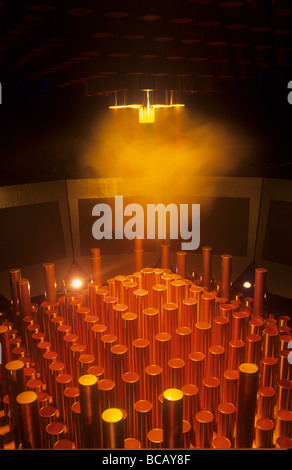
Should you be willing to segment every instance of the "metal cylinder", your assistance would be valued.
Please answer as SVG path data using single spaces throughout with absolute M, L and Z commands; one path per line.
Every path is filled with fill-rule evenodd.
M 227 438 L 231 442 L 231 446 L 234 446 L 235 433 L 236 413 L 236 408 L 234 404 L 229 402 L 223 401 L 218 406 L 218 418 L 217 435 Z
M 181 448 L 183 444 L 183 395 L 182 391 L 174 388 L 171 388 L 164 391 L 163 396 L 163 447 L 170 448 Z
M 152 427 L 155 427 L 159 421 L 159 415 L 158 398 L 162 391 L 162 379 L 163 371 L 161 367 L 157 365 L 153 364 L 146 367 L 145 371 L 146 387 L 144 398 L 149 400 L 153 407 L 152 414 Z
M 179 251 L 177 252 L 176 253 L 176 273 L 182 277 L 183 279 L 186 277 L 187 273 L 187 252 L 183 251 Z
M 276 358 L 272 357 L 264 357 L 261 359 L 260 366 L 260 382 L 261 386 L 275 387 L 277 378 L 277 364 L 278 360 Z
M 154 362 L 155 335 L 158 333 L 159 327 L 159 309 L 151 307 L 147 307 L 147 308 L 143 310 L 143 321 L 144 325 L 143 330 L 143 337 L 149 341 L 149 356 L 150 364 Z
M 188 364 L 189 364 L 188 371 L 188 382 L 196 386 L 197 386 L 200 391 L 200 389 L 202 385 L 202 381 L 205 375 L 205 356 L 202 352 L 197 351 L 190 353 L 188 359 L 189 359 Z
M 56 304 L 57 302 L 56 284 L 55 275 L 55 267 L 54 263 L 44 263 L 43 266 L 44 281 L 45 287 L 45 296 L 47 301 L 53 303 L 51 304 Z
M 21 277 L 21 273 L 20 269 L 16 268 L 17 269 L 13 269 L 9 270 L 9 278 L 10 288 L 11 298 L 13 313 L 13 321 L 16 325 L 16 313 L 19 312 L 19 300 L 18 296 L 17 283 L 20 279 Z
M 184 419 L 191 423 L 192 423 L 193 420 L 196 414 L 199 410 L 200 405 L 199 402 L 199 391 L 198 387 L 192 384 L 186 384 L 180 389 L 183 393 L 184 397 L 183 402 L 184 400 L 183 407 L 183 415 Z M 192 436 L 191 437 L 191 443 L 193 440 L 194 436 L 191 432 Z
M 144 265 L 144 254 L 143 243 L 143 239 L 141 238 L 136 237 L 135 240 L 134 257 L 134 261 L 135 271 L 141 271 Z
M 292 434 L 292 411 L 288 410 L 279 410 L 276 414 L 276 415 L 275 438 L 284 437 L 290 437 Z
M 148 432 L 147 437 L 148 443 L 147 447 L 155 449 L 156 448 L 161 448 L 163 443 L 163 430 L 159 428 L 153 428 Z
M 139 386 L 140 375 L 134 372 L 127 372 L 122 375 L 123 385 L 123 409 L 125 409 L 128 415 L 127 420 L 126 428 L 127 430 L 126 435 L 130 436 L 134 436 L 134 415 L 133 411 L 134 405 L 138 398 Z
M 267 269 L 263 268 L 256 268 L 255 271 L 255 278 L 254 293 L 253 314 L 255 315 L 264 316 L 265 302 L 266 285 Z
M 121 410 L 117 408 L 109 408 L 102 412 L 102 427 L 103 443 L 103 447 L 106 448 L 113 449 L 124 448 L 124 439 L 123 418 L 123 414 Z
M 102 281 L 102 277 L 101 260 L 100 249 L 98 248 L 93 248 L 89 251 L 91 251 L 91 267 L 92 281 L 95 282 L 101 283 Z
M 245 341 L 245 362 L 254 363 L 260 366 L 261 354 L 262 338 L 260 335 L 252 334 L 251 334 L 246 336 Z
M 204 246 L 206 247 L 202 247 L 202 276 L 203 274 L 202 280 L 203 286 L 205 286 L 209 289 L 211 285 L 212 273 L 212 253 L 213 249 L 209 246 Z
M 211 339 L 211 324 L 208 322 L 197 322 L 195 326 L 194 336 L 195 350 L 201 352 L 207 357 Z
M 182 387 L 185 383 L 185 362 L 183 359 L 177 358 L 173 358 L 168 361 L 169 373 L 169 382 L 168 386 L 171 388 L 177 389 L 181 389 Z
M 232 261 L 232 256 L 229 254 L 222 254 L 221 257 L 221 291 L 220 293 L 221 297 L 225 297 L 229 300 L 231 297 L 231 283 Z
M 100 418 L 98 414 L 98 378 L 90 374 L 86 374 L 81 376 L 78 381 L 79 385 L 80 401 L 81 415 L 82 429 L 84 440 L 85 447 L 90 448 L 98 448 L 100 444 Z
M 163 369 L 162 380 L 162 386 L 164 390 L 167 386 L 168 380 L 168 362 L 171 357 L 171 342 L 172 340 L 171 335 L 165 332 L 160 332 L 155 337 L 155 364 L 159 365 Z
M 160 245 L 161 251 L 161 256 L 160 267 L 164 269 L 170 269 L 170 244 L 168 243 L 163 243 Z
M 183 326 L 188 327 L 192 329 L 197 322 L 197 301 L 193 298 L 191 298 L 187 297 L 183 299 L 182 304 L 182 314 L 181 318 L 182 324 Z
M 283 379 L 282 380 L 278 380 L 277 385 L 276 405 L 276 409 L 279 410 L 284 410 L 284 409 L 292 411 L 292 380 Z
M 240 364 L 244 362 L 244 351 L 245 345 L 244 341 L 243 341 L 239 339 L 237 339 L 229 341 L 228 348 L 228 353 L 227 357 L 228 359 L 227 364 L 227 368 L 230 369 L 237 370 Z
M 195 419 L 196 444 L 196 447 L 201 448 L 211 448 L 213 438 L 214 422 L 214 417 L 211 412 L 206 410 L 202 410 L 197 413 Z
M 214 420 L 217 421 L 217 410 L 220 400 L 220 380 L 215 377 L 206 377 L 203 379 L 202 386 L 200 396 L 200 401 L 201 409 L 204 410 L 210 411 L 214 417 Z
M 11 362 L 11 353 L 9 345 L 9 340 L 8 327 L 4 325 L 0 325 L 0 333 L 1 361 L 1 365 L 5 366 L 7 362 Z
M 274 419 L 274 415 L 275 397 L 276 393 L 274 389 L 271 387 L 260 387 L 258 391 L 257 415 L 257 419 L 263 418 Z
M 18 413 L 18 409 L 16 399 L 17 396 L 26 390 L 26 383 L 24 373 L 24 366 L 23 361 L 18 360 L 7 362 L 5 366 L 5 370 L 9 400 L 9 405 L 11 413 L 12 432 L 14 436 L 16 446 L 20 445 L 21 439 L 20 426 L 20 419 Z
M 222 346 L 225 350 L 227 350 L 229 339 L 229 319 L 226 317 L 220 316 L 218 316 L 214 318 L 212 330 L 212 345 L 218 345 Z
M 147 433 L 151 430 L 152 420 L 152 414 L 153 408 L 152 404 L 147 400 L 138 400 L 134 405 L 134 410 L 135 432 L 135 438 L 139 440 L 142 448 L 146 448 L 147 444 Z
M 273 326 L 267 326 L 263 331 L 263 339 L 262 356 L 265 357 L 273 357 L 277 358 L 277 357 L 279 350 L 279 333 L 277 329 Z
M 239 364 L 239 375 L 238 398 L 238 409 L 236 433 L 236 447 L 241 448 L 248 448 L 252 447 L 255 415 L 258 383 L 259 373 L 259 368 L 256 364 L 246 363 Z
M 215 314 L 215 299 L 217 297 L 213 294 L 209 292 L 204 292 L 201 297 L 200 301 L 200 305 L 198 317 L 200 322 L 207 322 L 211 324 L 213 323 L 213 321 Z
M 275 428 L 274 422 L 270 419 L 266 418 L 262 418 L 257 420 L 256 424 L 255 433 L 255 444 L 256 448 L 272 448 L 273 446 L 273 438 L 274 426 Z
M 19 419 L 20 433 L 22 448 L 29 449 L 36 449 L 41 448 L 40 429 L 37 397 L 36 393 L 30 391 L 26 391 L 17 395 L 16 399 L 17 413 Z

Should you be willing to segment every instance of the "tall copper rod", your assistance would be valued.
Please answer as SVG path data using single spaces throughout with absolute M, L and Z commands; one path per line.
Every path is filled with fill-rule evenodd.
M 175 388 L 171 388 L 166 390 L 163 394 L 163 448 L 181 448 L 183 445 L 183 394 L 181 390 Z
M 168 243 L 163 243 L 160 245 L 161 251 L 161 258 L 160 267 L 164 269 L 170 269 L 170 244 Z
M 12 306 L 13 316 L 13 321 L 16 325 L 16 314 L 19 310 L 19 299 L 18 294 L 17 283 L 20 279 L 21 277 L 21 273 L 20 269 L 16 268 L 17 269 L 13 269 L 9 270 L 9 277 L 10 289 Z
M 252 447 L 255 416 L 257 395 L 259 372 L 259 368 L 257 365 L 249 363 L 242 363 L 239 367 L 238 405 L 238 409 L 236 431 L 236 447 L 241 448 L 248 448 Z
M 102 283 L 102 277 L 101 258 L 100 249 L 98 248 L 92 248 L 91 251 L 91 268 L 92 280 L 93 282 Z
M 176 253 L 176 273 L 180 275 L 183 279 L 184 278 L 187 276 L 187 252 L 183 251 L 179 251 L 177 252 Z
M 271 326 L 267 326 L 263 331 L 263 339 L 262 356 L 265 357 L 272 357 L 270 356 L 277 358 L 277 357 L 279 350 L 279 333 L 277 329 L 275 327 Z
M 203 274 L 202 280 L 203 286 L 205 286 L 209 289 L 211 285 L 212 273 L 212 253 L 213 249 L 209 246 L 204 246 L 206 247 L 202 247 L 202 276 Z
M 135 271 L 141 271 L 144 265 L 144 256 L 143 239 L 141 238 L 136 237 L 135 239 L 134 252 L 134 261 Z
M 102 424 L 103 444 L 103 448 L 114 449 L 124 448 L 124 439 L 123 418 L 123 414 L 121 410 L 117 408 L 107 408 L 102 414 Z
M 229 254 L 222 254 L 221 257 L 221 294 L 220 292 L 221 297 L 225 297 L 229 300 L 231 297 L 231 284 L 232 262 L 232 256 Z
M 45 294 L 46 300 L 52 303 L 52 304 L 56 304 L 57 302 L 56 282 L 55 277 L 55 267 L 54 263 L 44 263 L 43 265 L 43 269 L 45 288 Z
M 17 395 L 16 399 L 17 413 L 19 417 L 19 423 L 22 448 L 27 449 L 36 449 L 41 448 L 40 432 L 40 428 L 37 397 L 36 393 L 29 391 L 25 391 Z
M 264 316 L 265 304 L 266 285 L 267 269 L 263 268 L 256 268 L 255 271 L 255 278 L 254 293 L 253 314 L 255 315 Z
M 95 307 L 96 314 L 91 308 L 91 313 L 99 318 L 101 323 L 104 324 L 106 320 L 105 319 L 105 299 L 108 297 L 113 298 L 117 298 L 113 295 L 112 295 L 108 289 L 104 287 L 99 287 L 97 291 L 95 292 L 96 308 Z
M 98 448 L 100 445 L 100 417 L 98 414 L 98 378 L 90 374 L 86 374 L 79 378 L 79 385 L 80 401 L 81 415 L 82 431 L 84 439 L 85 448 Z
M 212 377 L 204 377 L 202 385 L 200 399 L 201 409 L 210 411 L 213 415 L 216 422 L 217 420 L 217 416 L 218 410 L 217 410 L 220 400 L 220 381 L 218 378 L 210 376 Z

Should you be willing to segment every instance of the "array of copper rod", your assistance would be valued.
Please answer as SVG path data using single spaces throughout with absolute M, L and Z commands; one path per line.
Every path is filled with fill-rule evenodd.
M 31 303 L 29 279 L 22 279 L 20 269 L 9 270 L 11 294 L 11 321 L 4 321 L 0 326 L 1 354 L 1 403 L 15 448 L 73 449 L 84 448 L 123 448 L 130 449 L 153 448 L 289 448 L 292 442 L 292 364 L 288 357 L 292 339 L 290 316 L 280 315 L 276 318 L 266 314 L 266 269 L 255 268 L 254 298 L 245 297 L 232 288 L 232 255 L 221 254 L 221 279 L 217 283 L 212 277 L 212 247 L 202 247 L 202 270 L 188 274 L 188 253 L 181 251 L 176 253 L 175 273 L 171 271 L 170 243 L 161 244 L 161 262 L 158 268 L 144 267 L 143 239 L 136 239 L 134 247 L 134 273 L 120 274 L 102 283 L 101 252 L 97 247 L 91 250 L 91 281 L 82 291 L 57 294 L 53 262 L 43 265 L 45 291 L 44 300 L 39 304 Z

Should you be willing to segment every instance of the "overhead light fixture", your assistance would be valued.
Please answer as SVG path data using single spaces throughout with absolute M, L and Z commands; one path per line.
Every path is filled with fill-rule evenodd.
M 173 103 L 173 90 L 170 90 L 170 98 L 168 101 L 168 91 L 166 91 L 166 104 L 151 104 L 151 94 L 155 90 L 149 89 L 142 90 L 144 97 L 143 104 L 129 104 L 117 105 L 117 92 L 115 92 L 115 105 L 108 107 L 111 109 L 121 109 L 125 108 L 138 109 L 139 111 L 139 123 L 155 123 L 155 108 L 175 108 L 184 107 L 184 104 L 179 104 Z

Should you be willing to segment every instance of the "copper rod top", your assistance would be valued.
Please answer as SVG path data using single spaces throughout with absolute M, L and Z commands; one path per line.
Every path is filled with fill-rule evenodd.
M 109 408 L 102 412 L 102 420 L 108 423 L 117 423 L 123 420 L 123 414 L 121 410 L 117 408 Z
M 78 380 L 79 384 L 82 386 L 86 387 L 94 385 L 98 383 L 98 381 L 97 377 L 91 374 L 85 374 L 81 376 L 80 376 Z
M 26 391 L 17 395 L 16 400 L 19 404 L 24 405 L 30 404 L 37 401 L 37 395 L 35 392 L 31 391 Z
M 173 402 L 178 401 L 183 399 L 183 393 L 181 390 L 173 388 L 172 388 L 165 390 L 163 393 L 163 398 L 166 400 Z
M 197 412 L 196 416 L 196 420 L 201 423 L 204 424 L 210 423 L 214 420 L 214 416 L 213 415 L 210 411 L 202 410 L 198 412 Z

